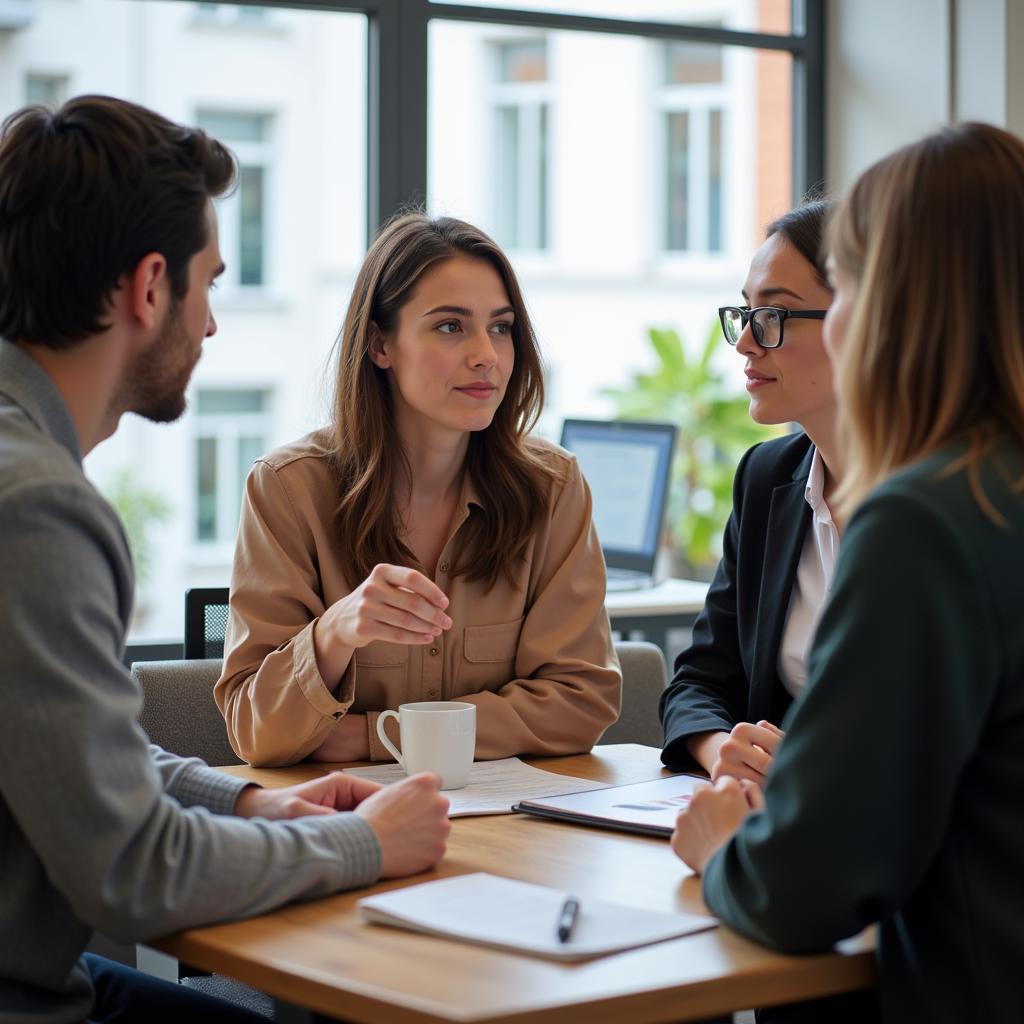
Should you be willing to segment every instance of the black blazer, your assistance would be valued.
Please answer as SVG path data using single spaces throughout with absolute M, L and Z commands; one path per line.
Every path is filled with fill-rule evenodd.
M 686 748 L 687 738 L 698 732 L 730 730 L 737 722 L 767 720 L 779 725 L 792 699 L 778 675 L 777 661 L 788 605 L 812 512 L 804 497 L 814 451 L 808 435 L 801 433 L 758 444 L 743 455 L 734 479 L 734 506 L 724 534 L 723 553 L 703 609 L 694 626 L 692 644 L 676 660 L 674 678 L 661 697 L 660 712 L 665 735 L 662 761 L 673 770 L 692 770 L 698 766 Z

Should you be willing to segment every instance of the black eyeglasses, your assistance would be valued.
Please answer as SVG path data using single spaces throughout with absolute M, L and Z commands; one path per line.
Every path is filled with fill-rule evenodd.
M 821 320 L 825 318 L 827 310 L 809 310 L 793 311 L 775 306 L 749 307 L 722 306 L 718 311 L 724 335 L 730 345 L 735 346 L 748 323 L 750 323 L 754 339 L 761 348 L 778 348 L 783 344 L 784 324 L 787 319 L 794 318 Z

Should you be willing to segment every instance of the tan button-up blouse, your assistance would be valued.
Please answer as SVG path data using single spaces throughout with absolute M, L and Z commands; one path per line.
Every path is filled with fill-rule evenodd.
M 460 698 L 477 705 L 477 759 L 491 759 L 521 754 L 564 755 L 588 750 L 618 715 L 622 681 L 604 605 L 606 571 L 592 521 L 590 493 L 573 456 L 552 444 L 537 442 L 555 477 L 546 512 L 516 571 L 516 588 L 503 579 L 491 587 L 448 574 L 459 548 L 462 524 L 487 501 L 467 481 L 433 580 L 450 598 L 446 612 L 454 624 L 428 647 L 375 641 L 357 651 L 333 693 L 318 671 L 312 639 L 315 621 L 331 604 L 351 592 L 333 524 L 337 490 L 328 465 L 325 434 L 315 433 L 256 462 L 247 480 L 233 570 L 223 672 L 214 689 L 233 749 L 254 765 L 283 765 L 302 760 L 322 743 L 338 719 L 349 711 L 367 715 L 370 752 L 374 761 L 391 759 L 376 735 L 378 712 L 406 702 Z

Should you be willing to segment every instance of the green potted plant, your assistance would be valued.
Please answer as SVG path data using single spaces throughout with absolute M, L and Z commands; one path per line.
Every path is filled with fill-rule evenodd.
M 141 482 L 135 469 L 124 466 L 113 473 L 102 489 L 105 496 L 118 513 L 123 523 L 133 559 L 136 579 L 136 606 L 133 612 L 133 628 L 140 628 L 150 611 L 145 600 L 146 587 L 151 578 L 153 542 L 151 536 L 152 527 L 169 521 L 173 508 L 163 495 Z
M 747 396 L 731 390 L 711 359 L 716 349 L 725 343 L 716 320 L 697 356 L 690 355 L 676 329 L 651 328 L 648 333 L 657 361 L 653 371 L 634 373 L 628 387 L 605 389 L 602 393 L 614 400 L 618 418 L 671 422 L 680 428 L 670 490 L 666 541 L 672 561 L 670 570 L 673 576 L 700 579 L 710 578 L 720 554 L 720 538 L 731 509 L 733 478 L 737 462 L 747 447 L 781 433 L 780 428 L 759 426 L 749 418 Z

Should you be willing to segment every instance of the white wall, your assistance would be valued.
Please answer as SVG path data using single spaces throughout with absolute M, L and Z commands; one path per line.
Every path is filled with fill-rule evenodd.
M 827 8 L 827 64 L 828 74 L 826 167 L 830 185 L 839 194 L 862 170 L 887 153 L 952 120 L 984 120 L 1024 135 L 1024 63 L 1018 57 L 1024 50 L 1024 2 L 1020 0 L 829 0 Z
M 829 185 L 838 195 L 868 166 L 892 150 L 938 127 L 949 118 L 949 0 L 829 0 L 827 8 L 827 43 L 826 166 Z

